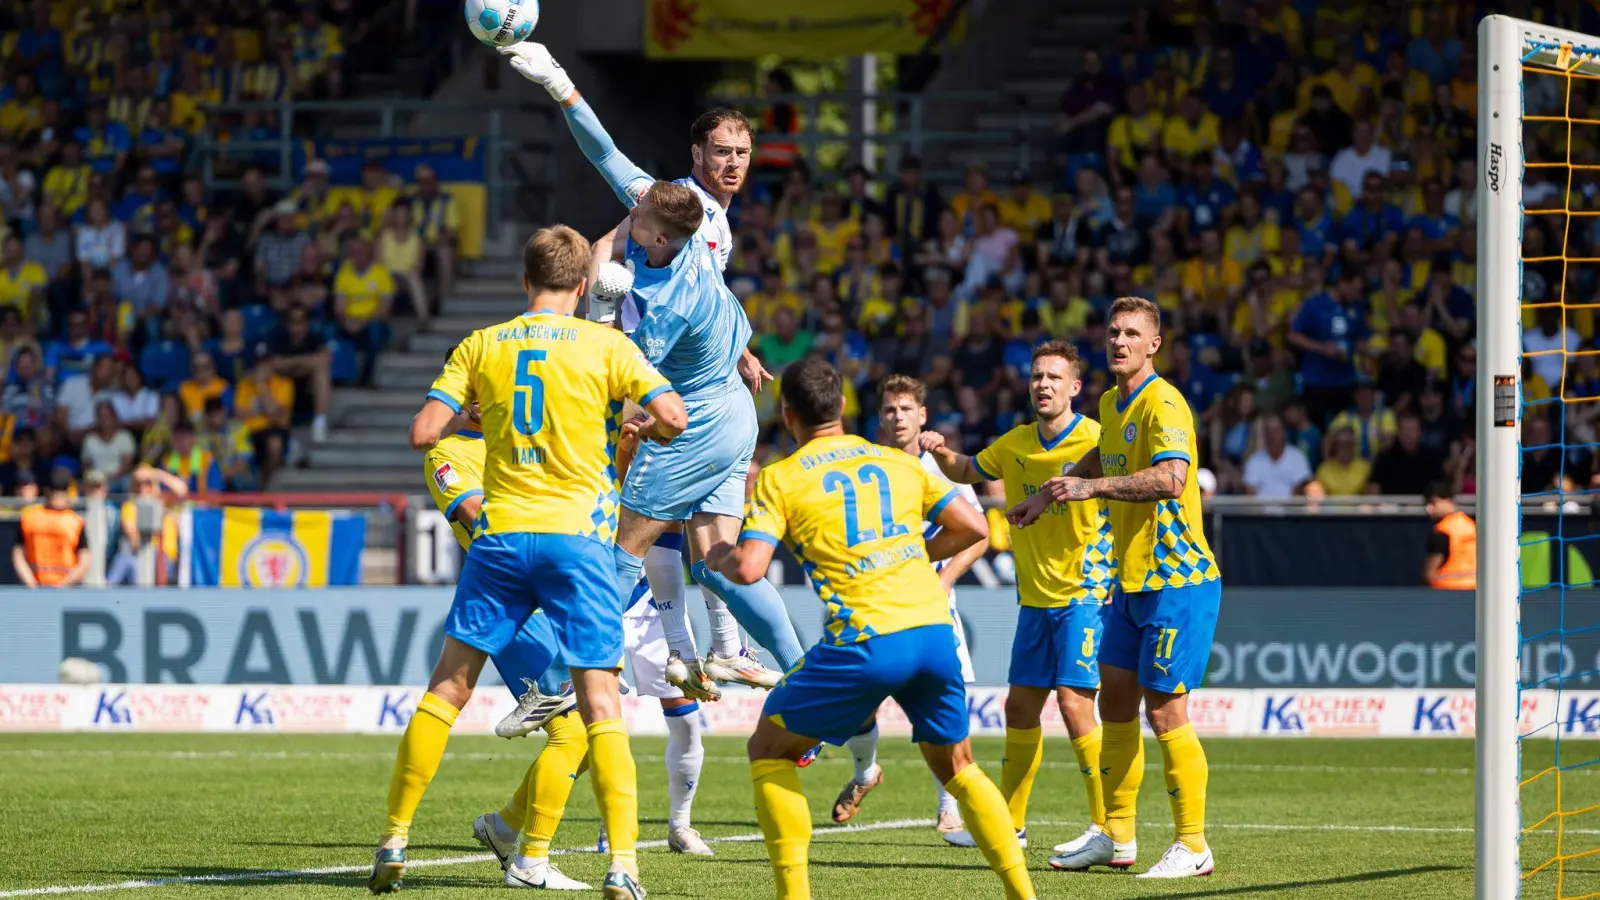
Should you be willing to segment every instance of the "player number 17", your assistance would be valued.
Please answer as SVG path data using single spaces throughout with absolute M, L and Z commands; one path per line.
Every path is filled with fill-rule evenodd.
M 880 538 L 879 531 L 871 528 L 861 529 L 859 525 L 857 491 L 849 475 L 832 470 L 823 477 L 822 486 L 827 493 L 841 492 L 843 496 L 847 545 L 851 547 Z M 876 485 L 880 504 L 881 534 L 883 538 L 897 537 L 908 533 L 908 527 L 894 523 L 890 485 L 887 474 L 880 466 L 869 464 L 860 467 L 856 473 L 856 481 L 865 486 Z
M 525 349 L 518 353 L 515 363 L 515 392 L 513 398 L 513 426 L 519 434 L 530 436 L 538 433 L 542 428 L 544 420 L 544 385 L 542 379 L 531 371 L 532 364 L 546 360 L 547 351 L 543 349 Z
M 1173 647 L 1179 630 L 1172 628 L 1163 628 L 1158 631 L 1155 652 L 1156 658 L 1171 658 L 1173 654 Z

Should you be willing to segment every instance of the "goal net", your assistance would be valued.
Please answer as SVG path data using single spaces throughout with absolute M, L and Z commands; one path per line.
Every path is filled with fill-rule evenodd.
M 1560 900 L 1600 897 L 1600 765 L 1600 694 L 1592 692 L 1600 678 L 1600 591 L 1596 591 L 1586 543 L 1600 538 L 1592 510 L 1600 406 L 1600 350 L 1592 350 L 1600 287 L 1600 38 L 1501 16 L 1488 16 L 1479 25 L 1478 240 L 1476 435 L 1478 439 L 1478 498 L 1476 875 L 1478 900 L 1509 900 L 1519 895 Z

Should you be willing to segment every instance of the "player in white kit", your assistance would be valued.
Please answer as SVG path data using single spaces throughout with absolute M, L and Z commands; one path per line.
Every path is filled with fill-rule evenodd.
M 922 466 L 941 482 L 947 482 L 933 456 L 920 450 L 919 437 L 927 422 L 926 386 L 918 379 L 897 375 L 884 380 L 881 391 L 879 442 L 919 456 Z M 845 742 L 852 754 L 856 772 L 836 798 L 832 813 L 833 822 L 844 823 L 854 817 L 866 795 L 884 779 L 876 758 L 879 733 L 875 719 L 865 724 L 860 732 Z M 964 681 L 970 685 L 974 680 L 973 668 L 956 602 L 955 582 L 989 549 L 985 538 L 950 559 L 934 564 L 947 591 Z M 961 831 L 964 826 L 955 800 L 936 779 L 938 794 L 937 832 L 946 833 Z M 981 511 L 977 496 L 971 485 L 952 485 L 960 491 L 960 496 Z M 939 527 L 924 522 L 925 536 L 931 537 Z
M 715 109 L 699 116 L 691 126 L 691 174 L 672 183 L 689 187 L 701 201 L 705 214 L 697 236 L 703 238 L 721 273 L 725 269 L 732 250 L 732 232 L 727 213 L 734 195 L 741 189 L 750 167 L 753 130 L 744 115 L 732 109 Z M 709 700 L 718 698 L 717 680 L 770 689 L 781 674 L 765 668 L 742 643 L 738 622 L 723 598 L 702 583 L 714 645 L 702 662 L 682 604 L 663 605 L 659 610 L 672 657 L 667 679 L 694 699 Z M 543 86 L 563 107 L 568 124 L 586 155 L 605 176 L 624 207 L 632 207 L 656 179 L 633 166 L 616 150 L 587 103 L 565 104 L 575 92 L 571 79 L 541 44 L 526 42 L 502 49 L 520 75 Z M 782 661 L 799 645 L 774 593 L 748 592 L 754 608 L 745 610 L 746 628 Z M 628 236 L 631 216 L 594 243 L 591 283 L 598 283 L 599 270 Z M 616 304 L 615 321 L 624 332 L 632 334 L 646 314 L 642 293 L 635 291 Z M 754 392 L 772 377 L 746 348 L 737 369 Z M 613 311 L 591 307 L 588 317 L 601 322 Z M 649 555 L 662 552 L 653 546 L 645 557 L 645 572 L 653 571 Z

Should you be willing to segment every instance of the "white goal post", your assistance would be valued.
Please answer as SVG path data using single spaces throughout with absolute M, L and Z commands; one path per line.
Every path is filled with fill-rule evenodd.
M 1478 576 L 1476 600 L 1476 900 L 1511 900 L 1519 895 L 1521 883 L 1519 852 L 1522 824 L 1519 805 L 1520 632 L 1521 414 L 1523 185 L 1524 181 L 1524 62 L 1555 70 L 1584 68 L 1587 75 L 1599 69 L 1594 59 L 1600 38 L 1493 14 L 1479 24 L 1478 217 L 1477 339 L 1479 360 L 1476 405 L 1478 448 Z

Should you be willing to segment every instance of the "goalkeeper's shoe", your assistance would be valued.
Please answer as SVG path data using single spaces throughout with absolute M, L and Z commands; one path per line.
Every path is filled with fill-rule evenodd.
M 843 824 L 851 820 L 859 811 L 861 804 L 869 793 L 882 782 L 884 778 L 882 768 L 878 766 L 878 771 L 868 783 L 861 783 L 852 778 L 845 786 L 838 795 L 832 809 L 832 819 L 835 823 Z
M 796 762 L 797 768 L 806 768 L 816 761 L 820 754 L 823 748 L 822 744 L 818 743 L 805 752 Z
M 667 683 L 679 689 L 687 697 L 694 700 L 706 702 L 720 700 L 722 695 L 721 690 L 707 674 L 701 660 L 697 659 L 684 660 L 676 651 L 669 651 L 669 656 L 664 672 L 664 677 Z
M 546 860 L 541 858 L 536 865 L 526 868 L 510 865 L 506 868 L 503 885 L 510 888 L 528 888 L 567 891 L 593 891 L 593 886 L 567 876 Z
M 1137 844 L 1135 840 L 1124 844 L 1115 843 L 1098 825 L 1092 825 L 1083 835 L 1071 841 L 1056 845 L 1056 854 L 1049 858 L 1049 865 L 1054 869 L 1066 871 L 1083 871 L 1095 866 L 1104 866 L 1124 870 L 1135 864 L 1137 856 Z
M 495 733 L 504 738 L 523 737 L 541 728 L 556 716 L 575 708 L 576 704 L 575 692 L 570 685 L 564 685 L 561 693 L 553 695 L 543 694 L 533 680 L 522 678 L 526 689 L 519 699 L 518 706 L 495 726 Z
M 1166 879 L 1206 876 L 1214 872 L 1214 857 L 1209 847 L 1201 851 L 1193 851 L 1180 841 L 1172 844 L 1156 864 L 1148 870 L 1136 876 L 1137 878 Z
M 937 816 L 935 824 L 936 832 L 941 835 L 948 834 L 964 830 L 964 823 L 959 812 L 954 810 L 940 810 Z
M 714 652 L 708 655 L 703 663 L 704 673 L 717 682 L 741 684 L 749 687 L 769 690 L 777 685 L 782 677 L 782 673 L 763 666 L 753 651 L 742 646 L 736 655 L 723 657 Z
M 503 870 L 507 869 L 509 861 L 518 850 L 518 833 L 513 831 L 508 839 L 500 829 L 502 823 L 497 812 L 482 814 L 473 821 L 472 833 L 475 840 L 494 854 Z
M 380 846 L 375 852 L 374 866 L 368 882 L 369 891 L 374 894 L 392 893 L 401 889 L 406 868 L 406 847 L 401 845 L 393 847 Z
M 948 845 L 957 847 L 968 848 L 974 848 L 978 845 L 970 832 L 965 830 L 943 833 L 940 835 Z M 1016 832 L 1019 845 L 1023 848 L 1027 847 L 1026 827 Z
M 643 900 L 647 895 L 637 878 L 622 870 L 613 870 L 607 874 L 603 884 L 603 900 Z

